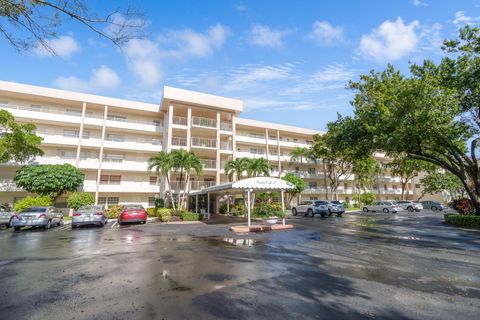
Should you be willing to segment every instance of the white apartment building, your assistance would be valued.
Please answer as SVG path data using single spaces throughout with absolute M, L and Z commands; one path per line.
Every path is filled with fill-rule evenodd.
M 94 193 L 99 204 L 141 203 L 145 206 L 152 206 L 157 195 L 165 189 L 165 182 L 147 169 L 147 160 L 161 150 L 184 149 L 191 150 L 204 161 L 203 175 L 192 177 L 191 191 L 229 181 L 223 170 L 226 161 L 240 157 L 265 158 L 272 164 L 271 176 L 281 176 L 288 172 L 293 172 L 303 178 L 307 186 L 301 197 L 305 199 L 322 199 L 326 197 L 326 181 L 321 162 L 305 161 L 292 164 L 289 153 L 297 147 L 310 147 L 314 135 L 322 132 L 309 129 L 242 118 L 243 101 L 170 87 L 164 87 L 163 98 L 158 105 L 22 84 L 0 81 L 0 108 L 11 112 L 19 123 L 31 122 L 37 126 L 37 134 L 43 137 L 42 148 L 46 154 L 33 161 L 40 164 L 57 164 L 70 163 L 85 173 L 84 191 Z M 11 202 L 28 194 L 16 187 L 13 179 L 19 163 L 0 164 L 0 203 Z M 399 199 L 401 192 L 400 180 L 385 171 L 379 178 L 374 190 L 380 199 Z M 351 199 L 355 189 L 354 176 L 343 180 L 338 190 L 340 200 Z M 406 194 L 411 198 L 418 192 L 419 182 L 415 179 Z M 174 173 L 171 178 L 174 190 L 177 177 Z M 382 155 L 378 155 L 378 161 L 386 161 Z M 65 205 L 65 200 L 60 200 L 59 206 Z

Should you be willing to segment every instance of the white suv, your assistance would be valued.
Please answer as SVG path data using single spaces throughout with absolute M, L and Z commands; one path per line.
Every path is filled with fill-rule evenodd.
M 292 206 L 292 215 L 296 216 L 299 213 L 303 213 L 305 216 L 310 215 L 313 217 L 315 214 L 319 214 L 323 217 L 324 217 L 328 214 L 329 210 L 328 203 L 327 201 L 313 200 L 303 200 L 305 201 L 301 201 L 296 205 Z
M 420 203 L 415 202 L 411 201 L 399 200 L 401 201 L 397 201 L 397 204 L 402 207 L 403 210 L 407 210 L 410 212 L 414 212 L 414 211 L 418 212 L 422 210 L 423 209 L 423 205 Z

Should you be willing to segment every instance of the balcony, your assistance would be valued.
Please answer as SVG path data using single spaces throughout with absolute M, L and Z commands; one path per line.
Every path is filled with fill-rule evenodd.
M 190 190 L 199 190 L 212 186 L 216 185 L 215 181 L 190 181 Z M 174 181 L 170 183 L 170 189 L 174 191 L 174 192 L 179 190 L 179 188 L 182 193 L 185 187 L 185 182 Z
M 233 150 L 233 145 L 231 141 L 221 141 L 220 144 L 220 148 L 221 150 L 225 150 L 229 151 Z
M 198 117 L 194 116 L 192 118 L 192 126 L 196 126 L 201 127 L 211 128 L 215 129 L 217 125 L 217 121 L 214 119 L 202 117 Z
M 7 192 L 12 192 L 23 191 L 23 189 L 17 186 L 15 182 L 13 180 L 9 179 L 0 179 L 0 191 Z
M 325 188 L 307 188 L 301 193 L 306 194 L 321 194 L 326 192 Z
M 221 131 L 232 132 L 233 130 L 233 128 L 231 123 L 223 122 L 222 121 L 220 125 L 220 129 Z
M 172 124 L 175 125 L 183 126 L 187 126 L 188 122 L 187 117 L 175 116 L 173 116 L 172 119 Z
M 172 137 L 172 146 L 176 146 L 185 147 L 187 146 L 187 140 L 186 138 L 176 137 Z
M 203 169 L 211 170 L 212 169 L 216 169 L 216 160 L 208 159 L 201 159 L 201 160 L 203 164 Z
M 216 139 L 215 139 L 192 137 L 191 140 L 191 146 L 193 147 L 206 148 L 210 148 L 214 149 L 217 147 L 217 143 Z

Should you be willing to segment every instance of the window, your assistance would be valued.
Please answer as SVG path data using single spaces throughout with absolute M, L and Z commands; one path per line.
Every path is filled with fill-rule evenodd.
M 124 156 L 125 155 L 120 154 L 116 154 L 106 153 L 104 154 L 103 155 L 103 161 L 106 162 L 112 162 L 119 163 L 123 162 Z
M 317 187 L 317 182 L 314 182 L 310 181 L 309 184 L 309 188 L 312 189 L 316 189 Z
M 311 145 L 313 145 L 313 141 L 308 140 L 307 139 L 306 144 Z
M 417 189 L 421 188 L 421 184 L 415 184 L 415 188 Z
M 150 176 L 149 179 L 150 185 L 156 185 L 157 183 L 157 176 Z
M 152 145 L 161 145 L 161 143 L 160 139 L 154 138 L 153 137 L 151 141 Z
M 316 173 L 316 169 L 314 168 L 309 168 L 308 171 L 309 174 L 315 174 Z
M 295 171 L 297 174 L 300 170 L 300 168 L 299 167 L 295 167 Z
M 98 204 L 101 205 L 117 205 L 119 202 L 119 197 L 99 197 L 98 200 Z
M 268 137 L 272 140 L 276 140 L 277 139 L 276 136 L 271 135 Z
M 348 189 L 348 183 L 344 183 L 344 189 Z
M 318 197 L 310 197 L 310 200 L 318 200 Z
M 77 158 L 76 157 L 76 151 L 70 150 L 61 150 L 59 153 L 60 158 L 71 159 Z
M 388 188 L 386 184 L 384 186 L 384 190 L 387 190 Z
M 100 184 L 107 185 L 119 185 L 121 182 L 121 175 L 101 175 L 100 180 Z
M 64 129 L 63 137 L 69 137 L 78 138 L 79 136 L 79 130 L 69 129 Z M 87 139 L 89 139 L 90 136 L 90 132 L 86 131 L 83 131 L 82 136 L 82 138 Z
M 153 124 L 156 126 L 161 126 L 161 121 L 159 120 L 153 120 Z
M 124 142 L 125 141 L 125 137 L 124 135 L 112 134 L 107 134 L 105 140 L 110 141 L 120 142 Z
M 41 111 L 41 105 L 31 104 L 30 106 L 30 110 L 35 111 Z
M 272 166 L 271 167 L 271 171 L 274 172 L 278 172 L 278 166 L 274 165 Z
M 67 109 L 65 113 L 66 115 L 77 116 L 81 116 L 82 112 L 80 110 L 68 109 Z
M 0 100 L 0 105 L 7 105 L 8 103 L 8 101 L 2 100 Z
M 293 139 L 294 142 L 298 142 L 298 139 Z M 313 200 L 313 199 L 312 198 L 312 200 Z
M 251 133 L 250 131 L 249 136 L 250 137 L 263 139 L 264 137 L 264 135 L 263 134 L 255 133 Z
M 397 190 L 397 185 L 393 185 L 392 188 L 392 189 Z
M 127 118 L 126 116 L 113 115 L 112 113 L 112 115 L 108 115 L 107 118 L 108 120 L 119 121 L 125 122 Z
M 153 207 L 155 206 L 155 202 L 156 198 L 154 197 L 148 197 L 148 206 L 153 206 Z
M 261 148 L 250 148 L 250 153 L 253 154 L 264 154 L 265 152 L 265 150 Z

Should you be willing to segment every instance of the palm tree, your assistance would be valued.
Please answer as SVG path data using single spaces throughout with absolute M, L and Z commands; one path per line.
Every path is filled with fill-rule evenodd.
M 300 162 L 301 165 L 303 165 L 303 159 L 309 157 L 310 153 L 310 151 L 308 148 L 302 147 L 296 147 L 290 154 L 290 160 L 292 163 L 295 162 Z
M 160 151 L 157 155 L 153 156 L 148 159 L 148 171 L 156 171 L 157 175 L 166 177 L 167 188 L 170 189 L 170 179 L 169 175 L 171 170 L 172 170 L 173 164 L 171 155 L 164 151 Z M 172 205 L 175 210 L 175 207 L 172 192 L 170 192 L 170 197 Z M 160 192 L 161 190 L 161 185 L 160 183 L 159 191 L 159 195 L 162 196 Z
M 248 163 L 247 164 L 247 173 L 248 177 L 269 176 L 270 174 L 270 166 L 268 162 L 265 158 L 259 158 L 257 159 L 249 159 Z
M 191 172 L 193 169 L 197 175 L 201 174 L 203 169 L 203 165 L 201 160 L 192 152 L 181 149 L 179 150 L 174 150 L 171 152 L 172 162 L 172 166 L 174 170 L 180 172 L 180 181 L 178 189 L 179 205 L 180 208 L 184 208 L 185 201 L 189 188 Z M 185 183 L 183 196 L 181 196 L 182 181 L 183 183 L 185 178 Z
M 225 165 L 224 169 L 230 180 L 232 180 L 233 176 L 235 175 L 237 181 L 241 179 L 244 171 L 246 171 L 247 167 L 247 162 L 250 160 L 246 158 L 238 158 L 234 160 L 228 160 Z

